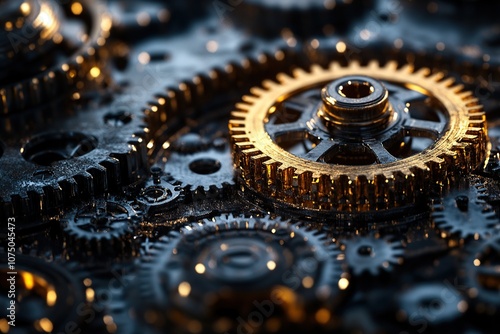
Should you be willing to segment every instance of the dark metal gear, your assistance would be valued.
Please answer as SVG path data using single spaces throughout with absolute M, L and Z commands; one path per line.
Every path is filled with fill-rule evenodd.
M 133 255 L 136 249 L 134 240 L 135 232 L 140 222 L 140 218 L 132 207 L 124 201 L 112 199 L 96 199 L 82 205 L 77 208 L 67 212 L 61 220 L 66 236 L 66 249 L 69 255 L 76 258 L 98 260 L 104 258 L 106 259 L 118 256 L 128 256 Z
M 232 158 L 229 149 L 222 151 L 211 149 L 206 151 L 188 155 L 183 155 L 176 153 L 172 154 L 165 165 L 165 172 L 173 181 L 177 185 L 191 192 L 194 199 L 220 195 L 226 190 L 234 185 L 234 174 Z
M 7 315 L 11 313 L 15 315 L 15 326 L 11 327 L 13 333 L 57 333 L 66 331 L 68 323 L 74 329 L 79 328 L 83 323 L 82 317 L 89 312 L 91 286 L 77 280 L 72 274 L 62 267 L 53 263 L 49 263 L 39 259 L 19 254 L 15 255 L 15 275 L 10 274 L 13 270 L 4 261 L 0 266 L 0 271 L 2 277 L 0 303 L 5 313 L 7 308 Z M 15 307 L 13 312 L 8 309 L 11 305 L 11 299 L 7 297 L 13 288 L 15 292 Z M 6 254 L 2 253 L 1 257 L 6 258 Z M 2 324 L 2 331 L 6 327 Z M 10 332 L 8 327 L 6 332 Z
M 0 21 L 6 26 L 0 32 L 0 112 L 3 116 L 24 111 L 63 97 L 68 97 L 77 89 L 80 95 L 90 82 L 99 83 L 105 80 L 103 68 L 103 56 L 99 49 L 106 44 L 112 24 L 111 18 L 107 13 L 105 6 L 98 2 L 86 0 L 77 2 L 69 1 L 55 1 L 13 0 L 0 3 Z
M 384 271 L 392 271 L 394 266 L 402 263 L 404 251 L 403 244 L 399 241 L 392 241 L 390 237 L 361 236 L 341 241 L 342 245 L 341 248 L 344 252 L 346 261 L 353 274 L 359 276 L 366 274 L 374 276 L 380 275 Z
M 472 239 L 476 240 L 490 237 L 495 234 L 500 230 L 500 222 L 492 208 L 484 200 L 486 190 L 481 183 L 470 184 L 467 190 L 459 190 L 453 191 L 442 199 L 436 201 L 433 207 L 432 219 L 443 237 L 457 237 L 463 240 Z
M 496 315 L 500 314 L 500 274 L 498 269 L 500 261 L 500 239 L 497 235 L 497 237 L 484 241 L 477 242 L 470 245 L 468 250 L 464 265 L 459 276 L 461 282 L 466 288 L 467 294 L 471 301 L 471 308 L 476 314 L 487 315 Z
M 193 325 L 202 328 L 213 328 L 214 332 L 230 331 L 242 326 L 260 331 L 266 323 L 279 322 L 281 329 L 314 323 L 315 315 L 318 322 L 327 327 L 332 324 L 334 318 L 331 307 L 335 307 L 342 290 L 347 288 L 349 282 L 342 270 L 342 262 L 338 258 L 340 253 L 333 243 L 324 235 L 285 221 L 268 217 L 255 218 L 227 215 L 186 226 L 179 232 L 172 232 L 153 246 L 150 256 L 143 259 L 137 282 L 139 306 L 136 310 L 146 322 L 160 328 L 169 328 L 176 332 Z M 252 319 L 246 319 L 253 310 L 267 314 L 260 324 L 255 324 Z M 278 295 L 281 301 L 279 306 L 275 299 Z M 238 322 L 238 316 L 245 320 Z
M 427 333 L 440 333 L 444 330 L 449 331 L 451 326 L 458 329 L 463 320 L 463 317 L 468 308 L 468 304 L 465 297 L 451 284 L 441 283 L 420 283 L 399 294 L 397 298 L 399 306 L 399 310 L 396 315 L 397 319 L 402 322 L 406 322 L 407 326 L 416 331 L 424 331 Z
M 60 131 L 46 129 L 20 140 L 9 140 L 0 159 L 0 176 L 4 181 L 0 193 L 0 217 L 18 217 L 19 221 L 33 219 L 46 214 L 57 214 L 60 208 L 78 198 L 102 195 L 106 192 L 134 182 L 137 178 L 148 166 L 145 141 L 147 129 L 142 120 L 142 113 L 130 111 L 130 117 L 124 122 L 113 122 L 119 115 L 115 104 L 101 110 L 81 112 L 68 119 L 61 119 L 51 125 L 51 129 L 65 129 Z

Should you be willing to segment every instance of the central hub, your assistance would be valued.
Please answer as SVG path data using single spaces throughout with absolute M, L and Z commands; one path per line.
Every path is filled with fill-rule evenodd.
M 328 129 L 335 131 L 339 130 L 358 133 L 370 130 L 376 130 L 383 129 L 388 123 L 393 112 L 389 102 L 389 95 L 387 90 L 382 83 L 372 78 L 365 76 L 346 76 L 338 79 L 326 85 L 321 92 L 323 104 L 318 114 L 324 122 Z

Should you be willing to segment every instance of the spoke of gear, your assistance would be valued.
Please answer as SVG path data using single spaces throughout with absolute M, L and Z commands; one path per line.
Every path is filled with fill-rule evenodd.
M 364 67 L 354 61 L 345 67 L 333 62 L 327 70 L 314 65 L 309 72 L 296 70 L 293 77 L 283 74 L 278 76 L 278 82 L 265 81 L 262 87 L 255 87 L 250 95 L 245 96 L 232 115 L 229 125 L 232 140 L 234 161 L 243 184 L 252 191 L 295 207 L 356 212 L 388 209 L 413 203 L 432 191 L 439 192 L 462 171 L 469 172 L 481 164 L 487 153 L 487 139 L 484 114 L 473 95 L 440 73 L 430 75 L 430 71 L 425 68 L 415 72 L 411 66 L 398 67 L 394 61 L 382 66 L 373 61 Z
M 93 260 L 118 256 L 132 256 L 135 250 L 134 243 L 134 233 L 138 227 L 140 219 L 133 208 L 124 201 L 100 199 L 96 199 L 79 207 L 71 211 L 67 212 L 61 220 L 66 236 L 66 247 L 67 251 L 70 256 Z
M 299 321 L 309 322 L 307 314 L 320 310 L 329 315 L 323 325 L 330 323 L 331 309 L 327 305 L 333 306 L 341 294 L 340 289 L 347 289 L 348 281 L 343 274 L 342 261 L 338 259 L 339 252 L 334 243 L 324 235 L 277 218 L 273 220 L 269 217 L 255 218 L 227 215 L 187 226 L 179 232 L 172 232 L 153 246 L 150 259 L 143 260 L 138 278 L 138 297 L 142 306 L 136 310 L 144 316 L 153 316 L 157 320 L 153 325 L 163 328 L 169 327 L 168 323 L 185 328 L 196 323 L 207 326 L 219 319 L 228 319 L 228 330 L 238 326 L 234 319 L 241 315 L 244 319 L 255 306 L 255 301 L 264 303 L 266 310 L 274 310 L 269 317 L 285 325 Z M 271 301 L 279 293 L 283 302 L 280 306 Z
M 384 271 L 388 272 L 393 270 L 394 266 L 402 263 L 404 251 L 403 246 L 400 241 L 392 241 L 390 237 L 380 238 L 371 236 L 353 238 L 343 241 L 341 248 L 344 252 L 346 261 L 353 274 L 359 277 L 365 273 L 374 276 L 378 276 Z
M 433 207 L 433 211 L 432 216 L 434 223 L 441 232 L 441 237 L 457 237 L 463 240 L 475 240 L 488 238 L 497 233 L 500 227 L 500 222 L 490 205 L 487 204 L 483 198 L 486 190 L 480 182 L 469 186 L 467 190 L 461 190 L 453 191 L 442 199 L 437 201 Z

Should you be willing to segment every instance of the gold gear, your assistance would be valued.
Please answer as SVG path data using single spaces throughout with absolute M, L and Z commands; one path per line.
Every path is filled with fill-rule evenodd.
M 234 161 L 244 185 L 257 193 L 300 208 L 316 210 L 334 210 L 346 212 L 358 212 L 388 209 L 411 204 L 434 189 L 440 190 L 454 181 L 459 172 L 468 172 L 478 167 L 487 156 L 488 142 L 485 115 L 471 92 L 463 91 L 463 86 L 455 84 L 453 79 L 445 77 L 443 73 L 432 74 L 427 68 L 416 71 L 409 64 L 399 68 L 397 62 L 390 62 L 383 66 L 372 60 L 366 67 L 354 62 L 344 66 L 334 62 L 326 69 L 316 65 L 308 72 L 300 69 L 295 71 L 293 77 L 283 74 L 278 75 L 277 82 L 268 80 L 260 87 L 252 88 L 251 94 L 243 97 L 243 102 L 237 105 L 229 123 Z M 377 159 L 378 164 L 353 165 L 341 164 L 330 164 L 294 155 L 278 145 L 265 129 L 271 115 L 285 101 L 315 87 L 319 90 L 326 84 L 342 77 L 365 76 L 387 83 L 398 85 L 413 92 L 418 92 L 435 100 L 446 115 L 445 123 L 437 134 L 433 144 L 420 152 L 397 159 Z M 383 111 L 392 112 L 392 107 L 377 108 L 370 111 L 378 118 Z M 354 110 L 354 120 L 370 117 L 371 113 L 359 114 Z M 317 115 L 325 114 L 326 105 L 318 109 Z M 357 128 L 362 133 L 373 129 Z

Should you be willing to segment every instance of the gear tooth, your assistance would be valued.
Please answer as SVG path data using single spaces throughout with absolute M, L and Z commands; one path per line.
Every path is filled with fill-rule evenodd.
M 233 111 L 231 114 L 233 118 L 245 120 L 248 115 L 246 111 L 244 110 L 242 111 Z
M 367 65 L 368 68 L 372 69 L 376 69 L 380 68 L 380 65 L 378 60 L 370 60 L 368 64 Z
M 259 99 L 259 97 L 251 95 L 246 95 L 242 97 L 243 102 L 248 104 L 250 105 L 254 105 Z
M 320 65 L 316 64 L 315 64 L 311 66 L 310 70 L 312 74 L 319 74 L 324 72 L 324 70 Z
M 281 84 L 285 84 L 291 80 L 293 78 L 288 75 L 289 74 L 283 73 L 281 73 L 277 75 L 276 78 Z
M 465 87 L 463 84 L 456 84 L 456 82 L 453 86 L 449 87 L 455 94 L 458 94 L 464 91 Z
M 287 76 L 287 79 L 294 79 L 302 77 L 307 75 L 307 73 L 304 69 L 300 68 L 298 68 L 293 70 L 293 78 L 291 78 Z
M 233 115 L 236 117 L 241 117 L 241 115 L 242 114 L 246 115 L 248 112 L 248 110 L 251 105 L 247 103 L 244 102 L 240 102 L 235 105 L 235 106 L 237 110 L 234 111 L 230 114 Z M 235 113 L 236 113 L 240 114 L 240 116 L 235 115 Z
M 336 62 L 331 62 L 328 68 L 329 72 L 330 71 L 333 73 L 335 73 L 341 69 L 341 67 L 340 63 Z
M 407 64 L 404 65 L 404 66 L 399 69 L 399 71 L 403 72 L 404 73 L 412 74 L 414 72 L 414 68 L 413 65 Z M 421 71 L 417 72 L 418 73 Z
M 250 91 L 254 97 L 260 97 L 266 93 L 266 90 L 263 89 L 259 87 L 252 87 L 250 90 Z
M 398 62 L 394 60 L 389 60 L 384 67 L 386 70 L 391 71 L 396 71 L 398 67 Z
M 264 80 L 262 83 L 262 87 L 263 87 L 267 90 L 268 90 L 272 89 L 277 86 L 276 82 L 268 79 L 269 80 Z M 277 75 L 277 79 L 280 83 L 281 81 L 280 77 L 281 79 L 283 76 L 283 74 L 281 73 Z
M 422 77 L 429 77 L 430 73 L 431 75 L 431 70 L 428 68 L 422 68 L 418 69 L 415 73 L 415 75 Z
M 466 90 L 466 91 L 459 92 L 457 95 L 464 101 L 466 101 L 472 98 L 473 98 L 473 93 L 470 91 Z
M 453 89 L 453 85 L 455 84 L 456 80 L 454 78 L 450 77 L 445 77 L 441 82 L 442 85 L 448 88 Z

